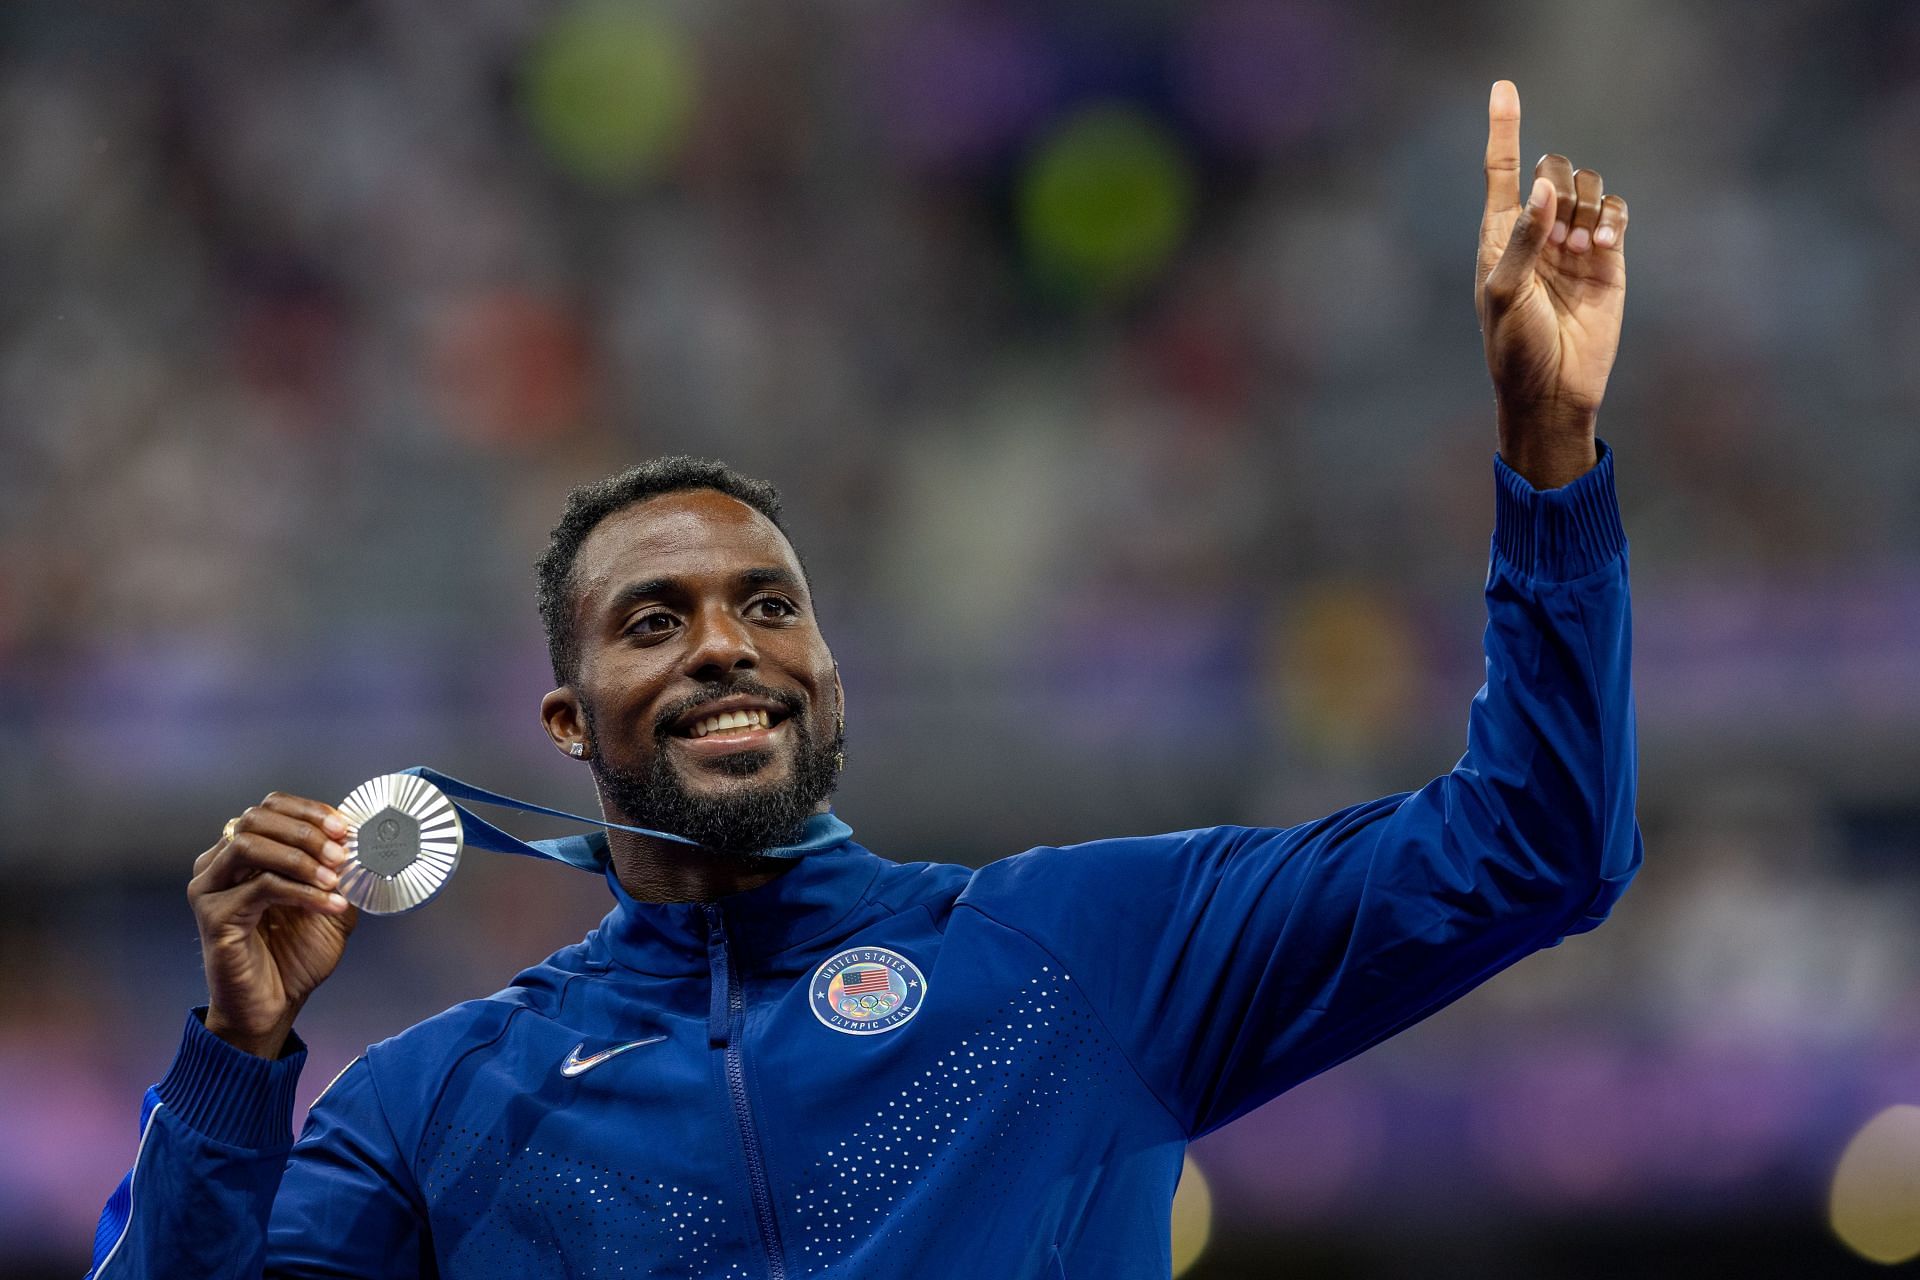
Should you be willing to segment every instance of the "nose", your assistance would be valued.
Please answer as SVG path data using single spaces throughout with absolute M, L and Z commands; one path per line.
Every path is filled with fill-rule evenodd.
M 730 673 L 755 670 L 758 664 L 757 652 L 745 623 L 726 607 L 718 606 L 700 610 L 692 622 L 693 631 L 685 660 L 685 671 L 694 680 L 705 683 L 725 680 Z

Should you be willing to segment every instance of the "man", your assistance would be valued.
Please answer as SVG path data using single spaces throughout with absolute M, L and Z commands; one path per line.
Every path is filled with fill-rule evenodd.
M 102 1217 L 95 1276 L 336 1276 L 1164 1277 L 1169 1271 L 1168 1210 L 1186 1143 L 1424 1016 L 1522 955 L 1599 923 L 1639 864 L 1626 558 L 1607 453 L 1592 434 L 1622 321 L 1626 205 L 1594 174 L 1549 154 L 1520 203 L 1517 93 L 1505 80 L 1493 86 L 1476 297 L 1497 398 L 1496 520 L 1487 593 L 1487 682 L 1471 709 L 1466 756 L 1428 786 L 1291 829 L 1217 828 L 1030 851 L 984 868 L 894 863 L 863 850 L 826 806 L 839 766 L 844 694 L 771 490 L 717 465 L 667 459 L 574 493 L 542 567 L 541 600 L 559 685 L 541 705 L 554 746 L 591 767 L 608 820 L 689 837 L 696 846 L 613 831 L 600 845 L 616 906 L 600 928 L 490 997 L 456 1007 L 368 1050 L 324 1093 L 289 1157 L 299 1009 L 339 962 L 356 913 L 333 890 L 347 827 L 328 805 L 280 793 L 247 810 L 197 862 L 190 887 L 211 995 L 164 1080 L 148 1093 L 136 1165 Z

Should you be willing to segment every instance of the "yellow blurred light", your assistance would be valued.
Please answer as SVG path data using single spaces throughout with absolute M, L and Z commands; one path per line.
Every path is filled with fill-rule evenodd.
M 1832 1229 L 1847 1246 L 1869 1261 L 1893 1265 L 1920 1256 L 1920 1106 L 1895 1105 L 1874 1116 L 1847 1145 L 1836 1169 L 1829 1201 Z
M 1187 159 L 1170 133 L 1146 114 L 1127 106 L 1107 105 L 1087 109 L 1068 119 L 1038 148 L 1022 179 L 1019 197 L 1019 224 L 1029 257 L 1041 276 L 1076 293 L 1121 294 L 1156 275 L 1179 245 L 1188 229 L 1194 198 L 1194 179 Z
M 1185 1158 L 1181 1175 L 1172 1206 L 1172 1276 L 1177 1278 L 1193 1265 L 1202 1254 L 1210 1236 L 1212 1209 L 1210 1189 L 1198 1165 L 1190 1155 Z
M 681 29 L 642 6 L 589 0 L 563 12 L 534 46 L 525 70 L 524 105 L 534 129 L 553 158 L 575 176 L 600 186 L 624 185 L 659 169 L 683 144 L 695 102 L 698 78 L 695 52 Z

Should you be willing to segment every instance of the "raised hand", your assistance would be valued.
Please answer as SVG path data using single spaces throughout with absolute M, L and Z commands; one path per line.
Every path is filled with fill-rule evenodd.
M 337 965 L 359 912 L 334 890 L 346 853 L 342 844 L 349 827 L 335 808 L 318 802 L 275 792 L 230 823 L 219 841 L 196 859 L 188 893 L 198 925 L 209 992 L 208 1030 L 237 1047 L 261 1057 L 278 1057 L 300 1007 Z
M 1618 347 L 1625 297 L 1624 237 L 1629 214 L 1624 198 L 1605 194 L 1600 172 L 1574 168 L 1565 156 L 1548 153 L 1537 162 L 1525 204 L 1520 192 L 1520 106 L 1516 86 L 1503 79 L 1492 87 L 1485 161 L 1486 201 L 1480 232 L 1475 297 L 1489 369 L 1495 386 L 1500 454 L 1537 488 L 1559 487 L 1577 478 L 1595 463 L 1594 426 Z

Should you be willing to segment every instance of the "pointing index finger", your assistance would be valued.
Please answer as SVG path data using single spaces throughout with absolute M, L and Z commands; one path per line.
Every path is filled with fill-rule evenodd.
M 1485 157 L 1486 193 L 1487 212 L 1502 213 L 1516 210 L 1521 202 L 1518 181 L 1520 163 L 1520 104 L 1516 85 L 1505 79 L 1493 83 L 1489 99 L 1489 126 Z

